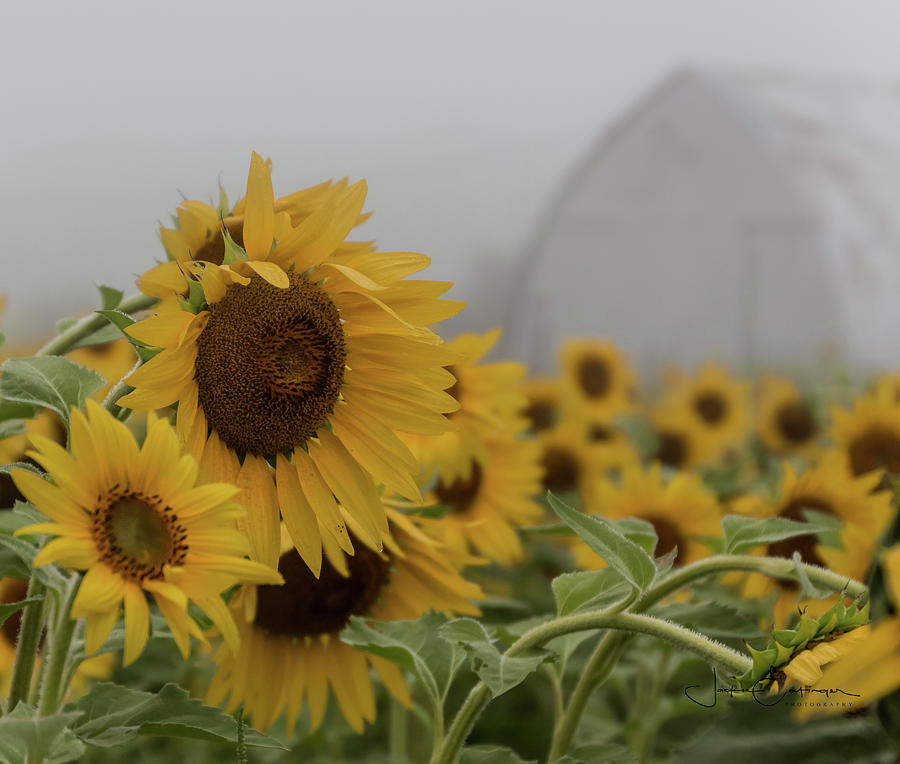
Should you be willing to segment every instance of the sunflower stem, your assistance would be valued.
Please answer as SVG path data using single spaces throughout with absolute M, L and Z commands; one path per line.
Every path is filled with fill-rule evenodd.
M 41 601 L 29 603 L 24 607 L 17 641 L 15 659 L 6 709 L 7 713 L 13 710 L 19 702 L 26 701 L 29 697 L 34 666 L 43 629 L 46 603 L 46 587 L 33 575 L 30 579 L 26 597 L 31 598 L 41 597 Z
M 73 575 L 70 579 L 64 596 L 60 602 L 53 626 L 48 653 L 46 673 L 40 695 L 40 700 L 38 709 L 41 716 L 49 715 L 57 711 L 68 688 L 65 678 L 69 673 L 67 669 L 77 620 L 70 618 L 71 605 L 77 592 L 81 576 Z
M 443 748 L 444 740 L 444 714 L 443 703 L 437 699 L 433 699 L 433 736 L 432 755 L 431 760 L 432 764 L 437 760 L 436 757 Z
M 138 360 L 129 372 L 124 375 L 109 391 L 101 405 L 116 418 L 120 418 L 123 409 L 117 405 L 117 400 L 133 390 L 133 388 L 125 382 L 131 374 L 141 366 L 142 362 L 139 358 Z
M 522 636 L 508 648 L 504 655 L 510 657 L 544 644 L 554 638 L 579 631 L 605 629 L 649 635 L 695 653 L 710 663 L 722 666 L 732 674 L 742 674 L 753 665 L 749 657 L 687 628 L 658 618 L 638 614 L 607 611 L 598 611 L 558 618 L 534 628 Z M 490 690 L 483 682 L 479 682 L 472 690 L 455 717 L 438 754 L 431 760 L 437 764 L 452 764 L 480 714 L 492 698 Z
M 407 709 L 395 699 L 391 697 L 389 709 L 389 744 L 390 760 L 399 764 L 405 764 L 407 760 Z
M 108 324 L 107 320 L 99 314 L 93 313 L 78 320 L 67 329 L 52 339 L 37 351 L 35 355 L 63 355 L 73 349 L 76 344 Z M 123 300 L 116 309 L 128 315 L 151 307 L 157 303 L 157 298 L 142 294 L 137 294 Z

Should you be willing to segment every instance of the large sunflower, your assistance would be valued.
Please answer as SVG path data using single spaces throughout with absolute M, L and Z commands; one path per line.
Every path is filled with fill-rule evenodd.
M 455 363 L 448 368 L 457 381 L 446 391 L 459 402 L 459 409 L 449 415 L 455 429 L 436 436 L 405 435 L 404 440 L 422 465 L 426 481 L 436 472 L 440 479 L 445 482 L 470 479 L 473 464 L 484 464 L 487 458 L 487 440 L 514 436 L 526 427 L 526 420 L 520 415 L 526 401 L 521 388 L 525 367 L 520 363 L 508 362 L 479 363 L 497 342 L 502 332 L 498 328 L 484 334 L 463 334 L 445 344 L 445 348 L 457 356 Z
M 790 379 L 780 376 L 770 375 L 760 380 L 757 419 L 757 427 L 760 440 L 771 451 L 778 454 L 813 456 L 818 452 L 822 429 L 809 402 Z
M 339 501 L 359 523 L 359 536 L 377 547 L 388 530 L 376 484 L 412 500 L 422 500 L 415 479 L 419 465 L 394 431 L 436 435 L 454 427 L 443 414 L 459 407 L 443 390 L 455 382 L 446 368 L 457 359 L 426 326 L 455 314 L 463 303 L 437 298 L 451 286 L 448 282 L 403 280 L 429 263 L 427 256 L 410 253 L 376 253 L 367 245 L 344 244 L 344 238 L 360 220 L 367 186 L 336 184 L 309 191 L 316 208 L 300 219 L 274 200 L 268 165 L 254 152 L 251 162 L 246 197 L 239 211 L 207 231 L 209 237 L 225 237 L 223 264 L 198 260 L 207 250 L 189 248 L 187 235 L 163 237 L 176 261 L 167 264 L 190 275 L 187 281 L 168 269 L 153 272 L 154 285 L 165 281 L 190 298 L 177 300 L 165 297 L 153 316 L 128 328 L 131 337 L 163 350 L 128 378 L 135 390 L 118 402 L 136 409 L 154 409 L 178 402 L 176 428 L 187 445 L 220 478 L 244 487 L 251 516 L 247 526 L 254 558 L 274 565 L 278 558 L 278 507 L 299 553 L 316 574 L 320 568 L 324 533 L 349 554 L 353 547 L 337 506 Z M 234 243 L 239 227 L 243 250 Z
M 865 579 L 880 538 L 886 530 L 893 513 L 890 492 L 877 490 L 881 477 L 878 471 L 859 477 L 848 476 L 842 453 L 828 452 L 815 467 L 798 476 L 789 464 L 785 464 L 782 484 L 778 500 L 771 504 L 761 502 L 755 505 L 758 516 L 776 516 L 797 521 L 806 520 L 805 510 L 811 510 L 841 520 L 842 526 L 839 536 L 841 548 L 826 545 L 815 535 L 800 536 L 773 543 L 764 550 L 767 555 L 790 558 L 797 551 L 804 562 L 827 567 L 841 574 L 860 580 Z M 797 603 L 798 587 L 792 581 L 777 581 L 758 574 L 749 574 L 743 591 L 747 597 L 762 598 L 776 590 L 780 593 L 775 608 L 775 624 L 780 626 L 787 622 Z M 803 601 L 814 617 L 828 608 L 833 600 Z
M 900 406 L 889 387 L 882 385 L 876 391 L 856 398 L 851 412 L 834 406 L 831 411 L 834 424 L 830 432 L 831 436 L 841 450 L 845 452 L 850 470 L 855 475 L 861 475 L 876 469 L 883 469 L 888 475 L 895 476 L 900 475 Z
M 721 508 L 714 494 L 703 485 L 698 476 L 681 472 L 665 481 L 660 463 L 654 463 L 645 471 L 638 465 L 627 466 L 623 469 L 620 482 L 604 480 L 599 483 L 596 497 L 595 512 L 611 519 L 631 517 L 642 519 L 652 524 L 657 534 L 658 542 L 655 552 L 657 556 L 665 555 L 677 548 L 675 564 L 680 566 L 694 562 L 713 553 L 702 539 L 720 536 Z M 584 544 L 578 541 L 573 547 L 576 564 L 583 568 L 604 567 L 602 559 Z
M 461 578 L 438 545 L 419 531 L 410 519 L 388 508 L 390 531 L 380 552 L 358 535 L 355 556 L 347 557 L 331 547 L 318 578 L 312 575 L 285 535 L 278 567 L 285 580 L 285 586 L 246 586 L 230 603 L 242 635 L 240 651 L 234 656 L 224 646 L 214 655 L 218 669 L 207 694 L 208 703 L 219 704 L 227 699 L 228 711 L 242 705 L 257 729 L 266 730 L 285 709 L 290 735 L 304 701 L 308 704 L 312 729 L 318 728 L 325 714 L 330 686 L 348 723 L 358 732 L 375 719 L 375 701 L 368 669 L 373 668 L 392 695 L 406 706 L 411 703 L 402 672 L 394 662 L 346 646 L 338 636 L 353 614 L 384 620 L 414 619 L 430 610 L 476 615 L 480 612 L 469 600 L 484 598 L 480 587 Z M 346 520 L 357 530 L 349 514 Z
M 660 409 L 675 416 L 689 418 L 696 426 L 696 432 L 703 442 L 702 449 L 709 458 L 741 445 L 748 432 L 750 424 L 750 415 L 748 399 L 748 384 L 735 379 L 721 366 L 710 363 L 703 366 L 694 377 L 684 376 L 677 372 L 670 374 Z
M 247 540 L 234 526 L 234 520 L 243 514 L 242 508 L 230 501 L 239 489 L 225 484 L 196 485 L 198 468 L 193 456 L 181 454 L 177 438 L 167 421 L 148 416 L 148 434 L 140 449 L 130 431 L 96 403 L 87 401 L 88 418 L 74 408 L 71 417 L 70 453 L 47 438 L 36 436 L 30 456 L 47 470 L 52 483 L 22 468 L 11 471 L 17 488 L 52 521 L 18 529 L 17 534 L 49 534 L 53 536 L 33 560 L 36 567 L 56 562 L 68 568 L 86 571 L 72 606 L 71 618 L 85 617 L 86 654 L 95 653 L 107 638 L 124 604 L 126 636 L 124 664 L 132 663 L 143 650 L 149 635 L 149 611 L 146 595 L 152 593 L 183 655 L 188 656 L 190 636 L 203 637 L 187 610 L 188 599 L 193 600 L 224 632 L 232 649 L 237 649 L 237 632 L 220 593 L 239 583 L 274 583 L 282 580 L 273 569 L 241 557 L 248 551 Z
M 494 438 L 485 440 L 486 455 L 483 461 L 472 460 L 468 476 L 447 481 L 440 479 L 426 498 L 436 503 L 449 506 L 452 510 L 441 519 L 423 521 L 423 527 L 431 535 L 441 540 L 446 547 L 462 554 L 470 549 L 502 564 L 511 565 L 522 560 L 522 546 L 515 527 L 539 521 L 545 510 L 533 499 L 541 493 L 542 469 L 539 461 L 540 447 L 534 440 L 520 440 L 508 438 Z
M 563 383 L 577 405 L 597 413 L 609 413 L 629 409 L 636 391 L 637 375 L 620 349 L 610 341 L 587 339 L 569 339 L 562 345 L 561 362 L 563 370 Z

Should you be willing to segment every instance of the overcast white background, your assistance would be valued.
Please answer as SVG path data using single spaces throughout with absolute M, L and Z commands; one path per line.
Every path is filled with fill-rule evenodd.
M 333 177 L 368 178 L 374 218 L 361 230 L 386 250 L 419 250 L 434 258 L 430 276 L 458 281 L 452 296 L 473 301 L 470 318 L 456 325 L 482 329 L 499 317 L 490 257 L 513 258 L 526 246 L 541 211 L 566 173 L 614 117 L 675 66 L 693 63 L 856 73 L 900 81 L 900 2 L 653 0 L 606 2 L 320 2 L 232 3 L 212 2 L 95 3 L 3 3 L 0 14 L 0 291 L 10 298 L 3 325 L 11 339 L 49 332 L 55 317 L 94 305 L 93 280 L 130 290 L 134 277 L 161 255 L 156 229 L 182 197 L 210 199 L 220 176 L 233 199 L 242 193 L 251 149 L 272 157 L 277 195 Z

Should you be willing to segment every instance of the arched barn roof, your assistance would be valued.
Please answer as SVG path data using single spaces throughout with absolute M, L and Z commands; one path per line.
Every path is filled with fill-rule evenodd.
M 690 69 L 672 75 L 616 122 L 578 165 L 548 210 L 529 251 L 520 260 L 507 317 L 504 352 L 543 372 L 552 371 L 559 339 L 570 335 L 605 336 L 617 341 L 646 369 L 668 360 L 688 365 L 713 357 L 747 370 L 748 364 L 807 370 L 835 357 L 856 371 L 900 366 L 900 87 L 856 79 L 815 78 L 788 73 L 761 73 Z

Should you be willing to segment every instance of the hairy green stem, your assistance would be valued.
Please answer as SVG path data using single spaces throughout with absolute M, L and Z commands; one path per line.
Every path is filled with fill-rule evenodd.
M 554 638 L 571 633 L 588 630 L 607 629 L 650 635 L 691 651 L 709 661 L 722 666 L 731 673 L 742 674 L 752 666 L 750 658 L 685 627 L 656 618 L 637 614 L 599 611 L 558 618 L 530 630 L 509 647 L 504 655 L 511 657 L 525 651 L 542 645 Z M 452 764 L 478 717 L 491 698 L 491 692 L 483 682 L 479 682 L 472 690 L 457 714 L 436 757 L 431 760 L 436 764 Z
M 29 696 L 33 671 L 44 623 L 44 615 L 46 603 L 46 588 L 33 574 L 28 586 L 27 597 L 42 597 L 41 601 L 28 603 L 24 608 L 20 624 L 13 670 L 6 708 L 7 712 L 12 711 L 19 702 L 27 700 Z
M 72 641 L 77 621 L 70 617 L 71 605 L 77 592 L 81 576 L 73 575 L 69 582 L 64 596 L 60 602 L 49 644 L 46 673 L 40 695 L 39 714 L 43 716 L 52 714 L 58 710 L 68 689 L 66 678 L 69 673 L 67 669 L 72 645 Z
M 433 701 L 433 733 L 432 756 L 431 760 L 432 764 L 437 761 L 437 756 L 444 746 L 444 710 L 442 701 L 435 699 Z
M 132 369 L 110 389 L 102 404 L 104 408 L 117 418 L 119 418 L 123 409 L 117 405 L 118 399 L 129 393 L 133 389 L 126 381 L 130 375 L 140 367 L 142 362 L 139 358 Z
M 38 350 L 36 355 L 63 355 L 71 350 L 81 341 L 108 324 L 107 320 L 103 316 L 93 313 L 80 319 L 67 329 L 55 337 Z M 157 303 L 157 298 L 142 294 L 137 294 L 123 300 L 116 309 L 128 315 L 151 307 Z
M 399 764 L 405 764 L 407 760 L 407 721 L 408 713 L 406 708 L 392 697 L 389 702 L 389 746 L 390 760 Z

